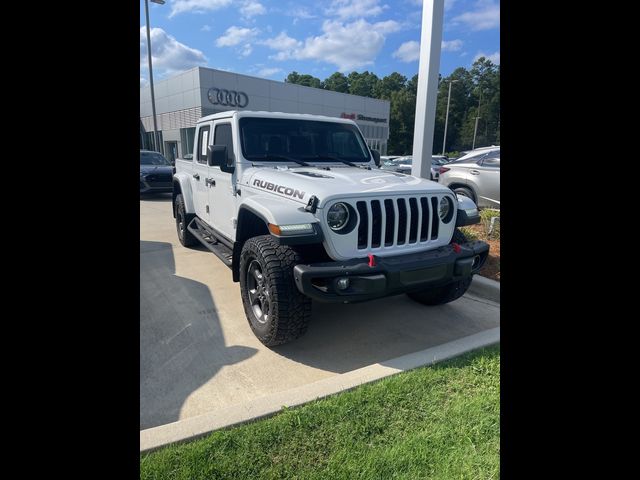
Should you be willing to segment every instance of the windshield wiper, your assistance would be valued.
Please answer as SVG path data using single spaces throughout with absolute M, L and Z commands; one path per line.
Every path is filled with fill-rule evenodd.
M 315 155 L 315 156 L 311 158 L 318 159 L 326 159 L 328 160 L 340 162 L 352 167 L 363 168 L 371 169 L 369 167 L 361 164 L 357 164 L 340 158 L 335 156 L 325 155 Z
M 261 155 L 255 155 L 247 156 L 248 159 L 253 160 L 279 160 L 277 159 L 294 162 L 302 166 L 307 167 L 311 165 L 299 159 L 292 157 L 284 155 L 278 154 L 265 154 Z

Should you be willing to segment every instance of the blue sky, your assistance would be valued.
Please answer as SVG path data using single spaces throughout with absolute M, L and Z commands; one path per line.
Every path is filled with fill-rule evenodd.
M 422 0 L 167 0 L 164 5 L 149 3 L 154 79 L 164 78 L 195 66 L 204 66 L 282 81 L 290 71 L 311 74 L 323 80 L 334 72 L 371 71 L 382 78 L 395 70 L 409 78 L 417 73 L 422 10 Z M 499 0 L 445 0 L 444 28 L 440 72 L 446 76 L 459 66 L 468 67 L 482 54 L 496 63 L 500 63 L 499 29 L 500 25 Z M 140 1 L 140 48 L 141 86 L 146 84 L 148 79 L 144 1 Z

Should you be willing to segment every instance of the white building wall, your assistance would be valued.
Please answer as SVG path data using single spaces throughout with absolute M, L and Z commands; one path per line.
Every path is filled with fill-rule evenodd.
M 370 146 L 386 153 L 391 102 L 290 84 L 207 68 L 197 67 L 172 77 L 155 82 L 156 111 L 158 118 L 158 128 L 169 135 L 163 134 L 164 139 L 180 137 L 173 130 L 178 131 L 182 128 L 192 128 L 201 116 L 228 110 L 243 109 L 212 104 L 208 98 L 209 88 L 216 88 L 244 92 L 249 99 L 245 110 L 316 114 L 339 117 L 343 114 L 359 114 L 370 117 L 387 119 L 384 123 L 366 121 L 355 119 L 362 130 Z M 140 117 L 146 132 L 153 131 L 153 126 L 150 93 L 149 87 L 141 88 L 140 99 Z

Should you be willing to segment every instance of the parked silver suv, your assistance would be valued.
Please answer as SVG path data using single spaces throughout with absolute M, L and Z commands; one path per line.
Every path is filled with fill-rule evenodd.
M 440 173 L 439 182 L 453 190 L 457 194 L 469 197 L 480 207 L 500 207 L 500 147 L 479 154 L 469 155 L 440 167 Z

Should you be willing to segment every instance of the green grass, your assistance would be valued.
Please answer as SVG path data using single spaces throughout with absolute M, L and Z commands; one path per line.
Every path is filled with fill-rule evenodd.
M 496 217 L 500 217 L 500 210 L 486 208 L 479 211 L 480 212 L 481 221 L 483 225 L 485 234 L 489 235 L 488 234 L 490 226 L 491 218 Z M 496 221 L 494 224 L 494 230 L 491 235 L 491 238 L 500 239 L 500 221 Z
M 475 231 L 468 227 L 460 227 L 461 232 L 466 236 L 467 241 L 474 241 L 479 240 L 479 235 Z
M 141 479 L 399 479 L 499 479 L 500 431 L 499 425 L 500 359 L 499 346 L 494 346 L 436 365 L 407 372 L 293 409 L 285 409 L 276 416 L 230 429 L 214 432 L 205 438 L 184 444 L 175 445 L 140 456 Z

